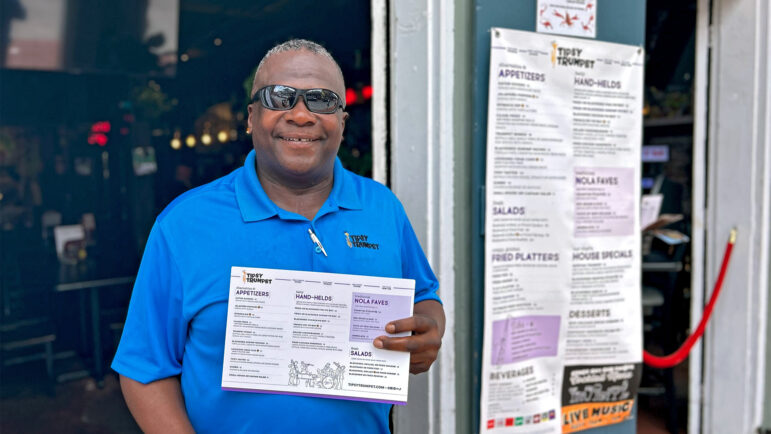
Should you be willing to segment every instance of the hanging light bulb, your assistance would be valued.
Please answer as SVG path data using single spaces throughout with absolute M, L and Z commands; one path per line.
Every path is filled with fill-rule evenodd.
M 174 135 L 170 142 L 170 145 L 172 149 L 177 150 L 181 148 L 182 147 L 182 143 L 180 139 L 180 134 L 178 130 L 174 132 Z
M 196 139 L 194 135 L 193 134 L 189 134 L 186 138 L 185 142 L 187 146 L 191 148 L 195 146 L 196 144 Z
M 208 146 L 212 143 L 212 136 L 208 133 L 210 132 L 204 132 L 201 137 L 201 141 L 203 145 Z
M 219 131 L 217 135 L 217 138 L 220 143 L 225 143 L 228 139 L 228 134 L 226 131 L 222 130 L 223 131 Z

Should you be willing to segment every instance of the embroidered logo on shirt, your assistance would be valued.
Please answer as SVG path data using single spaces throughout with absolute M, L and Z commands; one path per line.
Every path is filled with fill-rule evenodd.
M 366 248 L 374 250 L 379 250 L 379 243 L 373 243 L 368 241 L 368 235 L 358 235 L 350 234 L 346 231 L 344 232 L 346 239 L 346 243 L 349 248 L 357 247 L 358 248 Z

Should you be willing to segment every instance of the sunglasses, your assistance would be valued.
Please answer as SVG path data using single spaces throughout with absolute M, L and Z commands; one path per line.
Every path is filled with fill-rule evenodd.
M 322 114 L 330 114 L 335 112 L 340 108 L 344 109 L 345 107 L 343 102 L 339 95 L 331 90 L 319 88 L 313 89 L 296 89 L 292 87 L 281 85 L 270 85 L 262 88 L 257 91 L 252 99 L 253 103 L 259 100 L 263 107 L 271 110 L 280 111 L 292 110 L 301 96 L 303 97 L 305 105 L 310 112 Z

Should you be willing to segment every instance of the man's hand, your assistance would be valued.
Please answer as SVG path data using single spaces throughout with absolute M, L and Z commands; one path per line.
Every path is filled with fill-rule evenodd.
M 445 327 L 445 318 L 443 309 L 441 304 L 434 300 L 426 300 L 415 304 L 412 317 L 401 319 L 388 323 L 385 328 L 388 333 L 412 332 L 412 336 L 396 337 L 380 336 L 375 339 L 373 343 L 376 348 L 399 351 L 411 352 L 410 365 L 410 373 L 418 374 L 428 370 L 437 357 Z

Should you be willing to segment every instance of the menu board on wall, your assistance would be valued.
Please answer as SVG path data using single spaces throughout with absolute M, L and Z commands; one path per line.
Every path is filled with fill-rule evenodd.
M 492 28 L 486 167 L 485 269 L 485 313 L 480 432 L 511 433 L 574 432 L 624 421 L 630 417 L 641 375 L 642 339 L 640 296 L 640 167 L 644 51 L 639 47 L 504 29 Z

